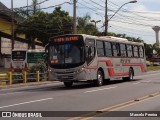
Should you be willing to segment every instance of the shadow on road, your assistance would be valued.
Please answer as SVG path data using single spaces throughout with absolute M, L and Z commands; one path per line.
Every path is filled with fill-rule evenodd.
M 62 84 L 64 83 L 60 83 L 56 85 L 54 83 L 50 85 L 44 86 L 39 86 L 38 88 L 38 86 L 30 88 L 20 89 L 22 90 L 16 90 L 19 91 L 41 91 L 39 92 L 44 91 L 62 91 L 67 90 L 65 91 L 74 90 L 84 89 L 93 88 L 95 87 L 93 83 L 84 82 L 82 83 L 74 83 L 72 87 L 71 88 L 67 88 Z M 140 81 L 142 79 L 134 79 L 136 80 L 129 81 L 117 80 L 113 80 L 106 83 L 105 82 L 103 86 L 108 86 L 118 84 L 130 82 Z

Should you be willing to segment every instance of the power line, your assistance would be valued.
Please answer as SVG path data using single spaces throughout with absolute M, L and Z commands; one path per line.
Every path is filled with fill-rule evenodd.
M 114 31 L 118 31 L 119 32 L 118 30 L 123 31 L 123 32 L 133 34 L 143 36 L 141 35 L 146 36 L 154 37 L 154 35 L 150 35 L 146 34 L 148 35 L 144 34 L 140 34 L 133 32 L 123 30 L 125 29 L 120 29 L 116 27 L 116 29 L 112 28 Z
M 32 5 L 28 5 L 30 6 L 26 6 L 15 8 L 13 9 L 20 9 L 30 7 L 34 6 Z M 35 5 L 39 5 L 45 2 L 46 2 L 50 0 L 45 0 L 43 1 L 38 3 Z
M 99 10 L 105 11 L 104 10 L 104 9 L 99 8 L 86 1 L 84 0 L 82 0 L 82 1 L 91 6 L 98 9 Z
M 96 2 L 92 1 L 94 0 L 88 0 L 95 4 L 103 8 L 105 8 L 105 7 L 101 5 Z
M 104 14 L 99 12 L 96 10 L 94 10 L 94 9 L 87 6 L 79 2 L 77 3 L 79 4 L 86 7 L 91 10 L 99 14 L 104 15 Z
M 145 25 L 140 23 L 128 22 L 122 21 L 112 20 L 112 21 L 124 23 L 129 24 L 139 25 L 148 27 L 152 27 L 152 25 Z

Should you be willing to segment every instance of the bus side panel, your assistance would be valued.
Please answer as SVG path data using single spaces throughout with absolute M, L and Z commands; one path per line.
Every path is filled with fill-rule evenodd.
M 140 62 L 140 58 L 131 58 L 130 57 L 129 62 L 123 63 L 122 64 L 124 72 L 129 72 L 129 68 L 133 68 L 134 72 L 134 76 L 142 74 L 144 72 L 146 72 L 146 68 L 144 62 L 143 63 L 144 59 L 141 61 Z

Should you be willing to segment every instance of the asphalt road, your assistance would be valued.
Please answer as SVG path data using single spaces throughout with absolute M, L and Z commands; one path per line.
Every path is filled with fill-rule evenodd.
M 37 118 L 44 120 L 62 120 L 68 119 L 72 120 L 81 119 L 93 119 L 98 120 L 96 119 L 119 120 L 133 120 L 133 116 L 127 117 L 131 113 L 136 114 L 136 111 L 144 112 L 147 111 L 160 111 L 160 71 L 153 72 L 148 72 L 145 74 L 140 76 L 136 76 L 134 81 L 126 81 L 118 80 L 112 81 L 108 84 L 101 87 L 94 87 L 90 84 L 76 84 L 71 88 L 68 89 L 63 86 L 63 83 L 57 83 L 47 84 L 39 86 L 30 86 L 22 88 L 16 88 L 0 90 L 0 111 L 53 111 L 46 113 L 56 117 L 48 118 Z M 142 120 L 143 119 L 154 120 L 158 119 L 158 117 L 134 117 L 134 119 Z M 9 120 L 17 120 L 22 118 L 4 118 L 0 118 L 0 120 L 6 119 Z M 75 117 L 74 114 L 83 115 L 80 117 Z M 116 111 L 121 113 L 111 112 L 108 111 Z M 30 118 L 24 118 L 22 119 L 32 119 Z M 110 115 L 112 116 L 107 116 L 107 114 Z

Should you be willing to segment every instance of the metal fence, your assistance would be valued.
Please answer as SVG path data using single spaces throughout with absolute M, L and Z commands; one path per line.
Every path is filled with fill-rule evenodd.
M 18 83 L 21 83 L 34 82 L 47 81 L 49 78 L 48 72 L 40 73 L 42 72 L 36 71 L 35 73 L 31 73 L 24 71 L 22 72 L 12 72 L 4 73 L 0 73 L 0 85 L 4 82 L 5 82 L 10 85 Z

